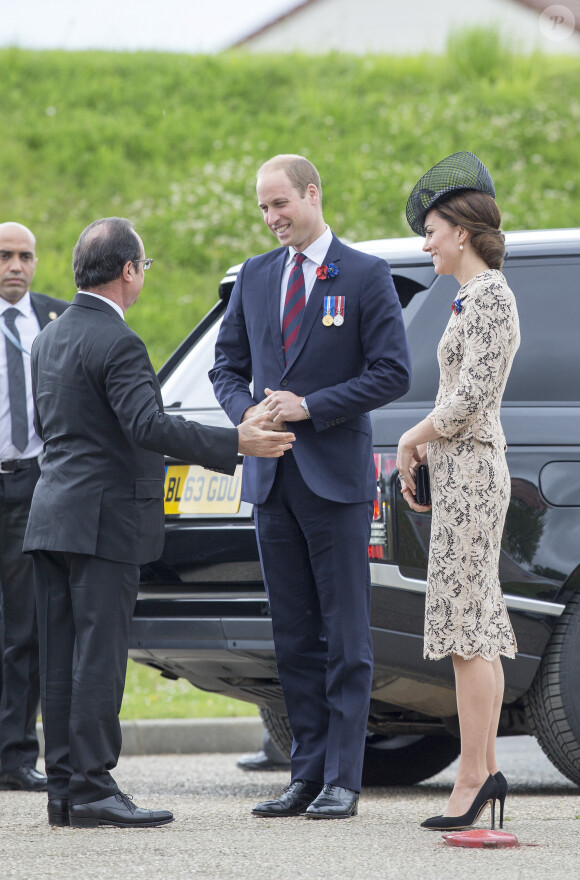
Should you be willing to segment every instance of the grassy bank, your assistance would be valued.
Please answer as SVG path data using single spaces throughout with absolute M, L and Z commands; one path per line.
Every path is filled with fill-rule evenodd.
M 258 709 L 252 704 L 199 690 L 182 679 L 175 681 L 163 678 L 157 670 L 129 661 L 127 671 L 126 687 L 120 716 L 122 720 L 157 719 L 250 716 L 258 716 Z
M 323 179 L 326 219 L 337 233 L 351 240 L 410 234 L 404 219 L 405 198 L 416 179 L 431 164 L 454 150 L 474 150 L 492 170 L 506 229 L 580 225 L 579 59 L 511 55 L 492 34 L 480 32 L 456 37 L 446 56 L 405 58 L 329 55 L 320 57 L 224 55 L 210 57 L 137 53 L 0 51 L 0 120 L 3 132 L 0 195 L 3 219 L 16 219 L 31 227 L 38 237 L 39 263 L 35 287 L 68 298 L 74 294 L 69 255 L 80 230 L 96 217 L 114 214 L 133 218 L 144 239 L 148 256 L 156 258 L 138 306 L 129 313 L 129 321 L 147 342 L 157 367 L 216 298 L 217 284 L 226 266 L 274 245 L 255 207 L 254 172 L 263 159 L 282 151 L 306 153 L 319 167 Z

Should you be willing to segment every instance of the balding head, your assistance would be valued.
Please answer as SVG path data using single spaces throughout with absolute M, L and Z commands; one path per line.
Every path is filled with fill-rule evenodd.
M 11 234 L 23 234 L 29 236 L 33 246 L 34 251 L 36 244 L 36 239 L 33 233 L 24 225 L 14 221 L 9 221 L 0 223 L 0 238 L 4 233 Z
M 130 221 L 124 218 L 111 217 L 97 220 L 84 229 L 73 251 L 73 269 L 78 290 L 92 291 L 119 278 L 127 261 L 138 261 L 142 257 L 140 240 Z
M 32 232 L 25 226 L 17 222 L 2 222 L 0 226 L 0 296 L 5 300 L 13 304 L 19 301 L 29 289 L 35 272 L 37 261 L 35 253 L 36 240 Z

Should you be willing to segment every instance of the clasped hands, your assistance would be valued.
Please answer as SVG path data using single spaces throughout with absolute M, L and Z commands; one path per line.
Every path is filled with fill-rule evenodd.
M 286 421 L 298 421 L 306 419 L 306 414 L 301 404 L 302 397 L 286 391 L 275 391 L 265 388 L 266 398 L 258 404 L 247 409 L 243 416 L 242 422 L 238 427 L 240 438 L 239 451 L 244 454 L 265 457 L 279 457 L 291 448 L 296 438 L 294 434 L 286 431 Z M 247 432 L 252 428 L 252 438 L 256 444 L 261 443 L 258 448 L 263 451 L 247 451 L 242 448 L 242 431 Z

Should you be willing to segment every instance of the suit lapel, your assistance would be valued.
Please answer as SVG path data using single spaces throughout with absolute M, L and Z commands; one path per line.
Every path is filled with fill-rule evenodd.
M 281 283 L 284 266 L 288 251 L 285 247 L 271 265 L 268 271 L 267 292 L 267 300 L 268 314 L 274 349 L 282 369 L 284 370 L 285 364 L 280 320 L 281 294 Z
M 321 303 L 326 295 L 335 295 L 333 287 L 337 279 L 320 280 L 316 279 L 305 308 L 303 317 L 297 339 L 292 348 L 291 356 L 286 368 L 287 369 L 292 365 L 299 355 L 309 336 L 319 313 Z M 342 246 L 338 238 L 334 236 L 324 261 L 325 264 L 332 262 L 338 264 L 341 258 Z
M 45 327 L 52 319 L 49 315 L 48 303 L 35 293 L 31 292 L 30 297 L 31 303 L 41 329 Z

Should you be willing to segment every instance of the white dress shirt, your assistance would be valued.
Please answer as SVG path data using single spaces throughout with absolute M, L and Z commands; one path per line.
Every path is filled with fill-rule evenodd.
M 82 290 L 79 290 L 78 292 L 88 296 L 92 296 L 106 303 L 115 309 L 124 321 L 125 319 L 124 312 L 120 306 L 109 298 L 99 295 L 95 293 Z
M 306 258 L 302 264 L 305 283 L 305 299 L 307 303 L 316 279 L 316 269 L 324 264 L 324 260 L 332 242 L 332 233 L 328 225 L 324 233 L 315 241 L 302 251 Z M 293 246 L 289 246 L 282 276 L 281 288 L 280 323 L 282 328 L 284 305 L 289 275 L 294 264 L 294 257 L 298 252 Z
M 27 409 L 29 433 L 29 441 L 27 447 L 22 452 L 13 445 L 11 437 L 12 427 L 10 411 L 5 335 L 0 332 L 0 460 L 26 459 L 38 456 L 42 451 L 42 442 L 34 431 L 33 420 L 33 405 L 30 360 L 31 345 L 41 329 L 32 305 L 29 291 L 16 303 L 12 304 L 0 297 L 0 321 L 5 324 L 3 314 L 8 308 L 16 308 L 20 313 L 16 319 L 16 327 L 20 336 L 21 344 L 27 353 L 23 354 L 27 401 Z

